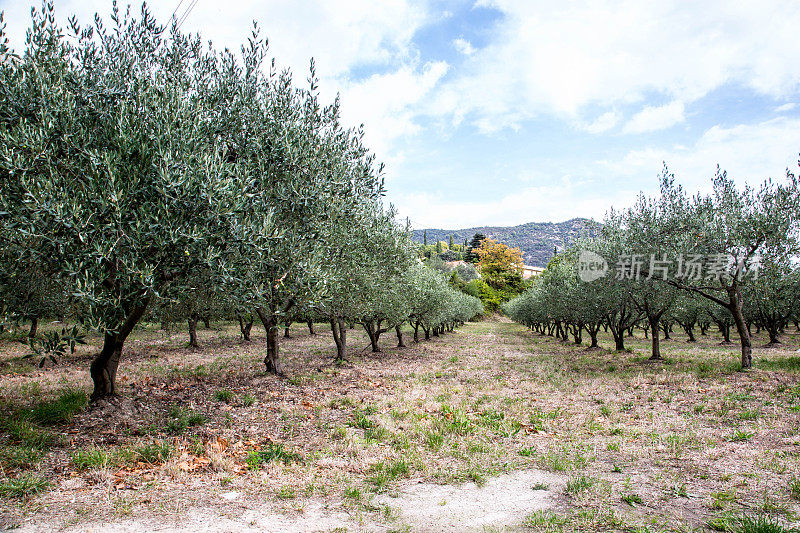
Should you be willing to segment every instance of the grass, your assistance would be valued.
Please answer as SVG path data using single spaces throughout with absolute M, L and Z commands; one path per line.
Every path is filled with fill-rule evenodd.
M 162 441 L 157 441 L 133 447 L 131 451 L 133 460 L 153 465 L 163 464 L 171 457 L 174 451 L 174 446 L 168 442 Z
M 483 487 L 487 483 L 487 479 L 485 475 L 481 472 L 476 470 L 472 470 L 468 472 L 467 477 L 472 481 L 479 487 Z
M 112 455 L 107 451 L 97 448 L 85 449 L 77 450 L 72 456 L 70 462 L 80 471 L 84 471 L 97 468 L 103 468 L 112 463 Z
M 632 506 L 635 504 L 641 505 L 643 503 L 643 499 L 639 495 L 631 493 L 633 494 L 625 494 L 621 496 L 622 501 Z
M 288 500 L 296 498 L 297 494 L 294 488 L 290 486 L 284 486 L 279 489 L 276 493 L 276 497 L 280 500 Z
M 364 413 L 357 412 L 354 419 L 348 422 L 350 426 L 364 430 L 368 430 L 374 428 L 377 424 L 375 422 L 363 414 Z
M 790 495 L 793 500 L 800 500 L 800 479 L 796 476 L 792 476 L 788 482 L 788 487 Z
M 55 400 L 43 402 L 36 405 L 31 409 L 31 418 L 37 423 L 47 426 L 70 422 L 75 415 L 83 409 L 87 405 L 88 401 L 85 391 L 69 388 L 61 391 Z
M 749 432 L 745 430 L 736 429 L 729 435 L 728 439 L 732 442 L 746 442 L 750 440 L 754 435 L 755 437 L 755 432 Z
M 390 483 L 400 478 L 409 477 L 410 469 L 409 465 L 403 458 L 392 462 L 382 461 L 372 464 L 369 468 L 369 473 L 365 479 L 366 482 L 371 485 L 376 492 L 382 492 L 386 490 Z
M 233 392 L 227 389 L 220 389 L 215 392 L 214 398 L 218 401 L 226 403 L 230 403 L 234 398 Z
M 800 436 L 794 412 L 800 410 L 800 393 L 795 374 L 783 374 L 776 364 L 769 373 L 762 371 L 783 352 L 754 350 L 756 371 L 726 375 L 736 357 L 735 348 L 717 346 L 718 339 L 706 337 L 689 346 L 680 335 L 662 347 L 671 364 L 647 363 L 648 342 L 640 334 L 626 341 L 632 352 L 590 351 L 532 333 L 514 324 L 487 319 L 435 340 L 396 352 L 386 341 L 384 356 L 349 353 L 346 365 L 329 365 L 329 337 L 297 335 L 283 349 L 287 369 L 302 377 L 297 388 L 285 380 L 265 379 L 258 371 L 258 344 L 235 344 L 230 330 L 222 342 L 203 339 L 209 351 L 194 352 L 159 375 L 152 372 L 153 359 L 129 360 L 126 369 L 138 382 L 173 383 L 180 395 L 153 398 L 153 408 L 140 411 L 135 425 L 120 433 L 117 448 L 96 448 L 102 426 L 76 439 L 82 449 L 62 449 L 58 426 L 77 414 L 64 407 L 81 404 L 46 388 L 0 388 L 5 418 L 0 436 L 0 477 L 18 480 L 25 470 L 50 480 L 53 465 L 67 472 L 87 472 L 84 505 L 97 505 L 98 468 L 132 466 L 125 482 L 166 510 L 172 500 L 160 481 L 183 464 L 183 454 L 212 461 L 175 479 L 195 483 L 190 490 L 250 491 L 256 484 L 278 508 L 297 509 L 308 498 L 342 498 L 370 528 L 373 518 L 386 527 L 405 528 L 403 521 L 384 522 L 374 493 L 398 491 L 412 477 L 423 482 L 495 484 L 495 476 L 535 468 L 556 472 L 565 481 L 529 484 L 525 490 L 564 492 L 557 510 L 532 513 L 524 523 L 536 531 L 618 531 L 657 532 L 688 531 L 714 519 L 726 531 L 781 531 L 800 498 L 799 456 L 792 446 Z M 775 524 L 742 526 L 735 514 L 745 510 L 753 523 L 768 515 Z M 355 329 L 349 344 L 360 347 L 364 332 Z M 197 388 L 193 368 L 208 368 Z M 444 509 L 452 509 L 458 497 L 448 496 Z M 221 451 L 210 448 L 219 439 L 226 441 Z M 282 444 L 262 444 L 266 434 Z M 614 347 L 601 331 L 600 345 Z M 61 366 L 48 370 L 57 381 Z M 146 345 L 150 333 L 137 332 Z M 166 346 L 183 350 L 172 338 Z M 248 409 L 229 409 L 218 401 Z
M 168 415 L 167 432 L 171 434 L 178 435 L 184 432 L 188 428 L 203 425 L 206 421 L 205 416 L 199 413 L 191 411 L 187 411 L 177 406 L 173 406 L 169 411 Z
M 0 497 L 7 498 L 25 498 L 42 493 L 50 487 L 50 482 L 42 477 L 28 473 L 26 473 L 14 478 L 8 478 L 0 479 Z
M 87 406 L 87 396 L 82 390 L 66 388 L 59 391 L 54 399 L 34 402 L 32 406 L 12 408 L 6 415 L 0 427 L 7 438 L 8 442 L 0 446 L 0 472 L 6 477 L 6 471 L 18 470 L 22 471 L 34 468 L 39 464 L 52 447 L 58 443 L 59 439 L 54 433 L 42 426 L 53 426 L 70 422 L 77 413 Z M 33 490 L 37 484 L 36 478 L 21 474 L 15 478 L 4 477 L 5 493 L 14 494 L 17 487 L 20 491 Z M 33 396 L 38 396 L 38 390 Z
M 45 450 L 55 443 L 56 437 L 51 433 L 37 426 L 30 421 L 23 418 L 16 417 L 10 419 L 4 424 L 4 428 L 11 442 L 18 443 L 23 445 L 41 450 Z
M 31 468 L 38 464 L 45 452 L 41 449 L 36 447 L 21 445 L 0 446 L 0 464 L 5 469 L 24 469 Z
M 520 448 L 518 451 L 519 455 L 525 457 L 532 457 L 536 455 L 536 449 L 532 447 L 523 447 L 525 448 Z
M 351 486 L 345 488 L 344 492 L 344 496 L 349 499 L 359 501 L 362 499 L 362 495 L 361 490 L 357 487 Z
M 440 449 L 444 442 L 444 436 L 441 432 L 435 431 L 426 431 L 424 441 L 426 446 L 431 450 L 435 451 Z
M 266 449 L 257 451 L 250 451 L 245 462 L 251 470 L 258 470 L 264 465 L 274 461 L 283 463 L 287 465 L 293 462 L 302 462 L 302 457 L 298 454 L 289 451 L 284 448 L 283 444 L 270 443 Z
M 777 518 L 772 517 L 765 515 L 757 515 L 755 516 L 744 515 L 737 517 L 724 516 L 715 518 L 708 523 L 709 530 L 733 533 L 800 533 L 800 529 L 783 525 Z
M 574 495 L 584 491 L 594 486 L 597 480 L 594 478 L 581 474 L 570 478 L 567 482 L 565 488 L 565 493 L 567 494 Z

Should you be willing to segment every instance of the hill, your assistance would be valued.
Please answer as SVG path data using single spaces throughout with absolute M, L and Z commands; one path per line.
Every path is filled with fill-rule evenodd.
M 556 246 L 563 247 L 570 244 L 591 221 L 581 217 L 562 222 L 530 223 L 514 226 L 476 227 L 456 230 L 434 229 L 427 229 L 428 243 L 433 243 L 437 240 L 448 242 L 449 236 L 453 236 L 454 243 L 461 244 L 466 240 L 470 240 L 475 233 L 481 233 L 512 247 L 518 247 L 522 250 L 525 263 L 527 265 L 544 267 L 553 255 L 553 251 Z M 413 239 L 418 242 L 423 242 L 423 230 L 414 230 Z

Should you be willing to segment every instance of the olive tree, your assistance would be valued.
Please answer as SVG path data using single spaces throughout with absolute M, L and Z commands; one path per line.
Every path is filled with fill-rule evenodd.
M 713 192 L 689 198 L 680 186 L 675 184 L 674 176 L 665 169 L 661 178 L 661 202 L 664 208 L 658 223 L 660 230 L 659 246 L 681 260 L 677 274 L 670 281 L 674 286 L 693 293 L 721 307 L 730 315 L 740 339 L 742 368 L 750 368 L 752 364 L 752 350 L 751 339 L 743 311 L 744 302 L 744 289 L 758 277 L 758 260 L 763 257 L 787 258 L 798 252 L 797 234 L 800 227 L 800 190 L 797 176 L 787 170 L 785 181 L 778 183 L 768 180 L 756 188 L 748 186 L 739 189 L 726 173 L 718 170 L 712 181 Z M 700 258 L 703 270 L 701 276 L 687 275 L 679 270 L 688 268 L 692 258 Z
M 202 46 L 199 38 L 190 38 L 157 24 L 144 6 L 138 18 L 114 8 L 108 29 L 98 16 L 93 27 L 81 28 L 75 19 L 71 20 L 69 41 L 54 19 L 52 2 L 41 12 L 35 12 L 22 57 L 4 49 L 0 71 L 0 237 L 10 249 L 22 250 L 33 240 L 39 255 L 49 257 L 58 269 L 54 274 L 67 285 L 82 323 L 103 333 L 103 346 L 90 365 L 95 400 L 115 392 L 115 378 L 125 341 L 155 298 L 168 298 L 186 291 L 191 272 L 204 268 L 214 273 L 206 283 L 216 283 L 226 264 L 226 251 L 235 240 L 234 214 L 246 210 L 251 200 L 243 194 L 248 177 L 230 171 L 225 147 L 217 134 L 216 110 L 207 95 L 215 80 L 214 53 Z M 15 271 L 16 265 L 5 264 L 4 271 Z

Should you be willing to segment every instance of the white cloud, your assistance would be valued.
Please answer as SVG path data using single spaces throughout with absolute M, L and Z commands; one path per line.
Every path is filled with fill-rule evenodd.
M 756 185 L 768 178 L 782 180 L 786 169 L 797 171 L 797 161 L 800 150 L 800 119 L 784 117 L 753 124 L 746 124 L 729 127 L 715 126 L 709 129 L 690 147 L 677 145 L 669 147 L 653 147 L 628 151 L 625 155 L 616 160 L 598 161 L 599 165 L 612 175 L 651 187 L 655 187 L 655 178 L 664 161 L 676 175 L 676 179 L 685 185 L 689 191 L 708 189 L 717 164 L 740 184 Z
M 655 131 L 668 128 L 674 125 L 684 121 L 684 103 L 675 101 L 660 107 L 655 107 L 647 106 L 639 112 L 635 114 L 622 130 L 626 133 L 641 133 Z
M 347 125 L 365 124 L 367 144 L 383 160 L 397 160 L 400 156 L 391 144 L 393 140 L 419 131 L 411 109 L 443 75 L 447 67 L 444 63 L 431 63 L 418 68 L 418 56 L 411 39 L 419 28 L 430 21 L 432 16 L 424 2 L 413 0 L 387 0 L 376 3 L 369 0 L 347 0 L 300 5 L 292 0 L 270 0 L 262 2 L 229 0 L 222 2 L 198 2 L 182 26 L 183 31 L 200 32 L 204 40 L 211 40 L 219 50 L 226 47 L 237 52 L 251 33 L 253 20 L 257 20 L 263 37 L 267 38 L 279 68 L 291 67 L 297 84 L 306 84 L 310 58 L 314 58 L 323 98 L 331 102 L 338 91 L 342 93 L 342 115 Z M 61 0 L 56 2 L 56 19 L 64 25 L 69 15 L 76 14 L 82 25 L 92 25 L 96 11 L 110 24 L 111 0 Z M 12 47 L 22 49 L 26 30 L 30 25 L 30 3 L 22 1 L 7 5 L 1 1 Z M 150 10 L 159 22 L 166 25 L 179 0 L 149 3 Z M 360 81 L 352 81 L 352 69 L 361 66 L 379 66 L 387 73 Z M 132 0 L 134 14 L 138 17 L 140 0 Z M 178 12 L 179 18 L 190 2 L 184 1 Z M 34 0 L 33 5 L 40 7 L 40 0 Z
M 515 225 L 528 222 L 562 221 L 577 217 L 588 217 L 601 220 L 612 204 L 611 193 L 599 196 L 579 186 L 559 184 L 558 188 L 549 186 L 527 187 L 516 190 L 501 198 L 470 202 L 459 202 L 451 199 L 452 195 L 418 192 L 395 196 L 394 201 L 401 216 L 410 218 L 417 229 L 427 228 L 456 229 L 488 225 Z M 628 205 L 634 202 L 638 191 L 631 189 L 614 191 L 613 198 L 617 201 L 623 201 Z
M 797 104 L 793 102 L 791 102 L 778 106 L 775 110 L 775 112 L 781 113 L 790 111 L 796 108 Z
M 733 3 L 721 0 L 701 5 L 675 1 L 643 2 L 635 0 L 595 3 L 554 2 L 532 2 L 525 0 L 495 0 L 482 2 L 505 13 L 493 30 L 491 42 L 470 56 L 462 70 L 446 84 L 432 111 L 461 120 L 466 116 L 480 125 L 490 123 L 496 130 L 544 113 L 573 119 L 588 105 L 610 108 L 644 101 L 653 97 L 690 103 L 727 84 L 736 84 L 777 99 L 793 95 L 800 85 L 800 42 L 795 35 L 800 22 L 800 3 L 789 0 L 768 2 L 749 0 Z
M 420 70 L 407 65 L 394 72 L 372 76 L 360 82 L 345 82 L 341 92 L 343 118 L 350 123 L 364 122 L 367 145 L 382 158 L 398 156 L 392 153 L 391 147 L 396 139 L 417 133 L 421 128 L 415 119 L 414 106 L 423 99 L 447 72 L 449 66 L 444 62 L 426 63 Z
M 727 128 L 719 126 L 710 127 L 693 145 L 658 146 L 627 151 L 616 159 L 572 162 L 576 179 L 571 175 L 543 175 L 536 170 L 532 180 L 513 180 L 508 186 L 516 188 L 503 197 L 472 201 L 460 201 L 450 193 L 415 192 L 406 194 L 389 194 L 403 217 L 409 216 L 417 228 L 430 227 L 453 229 L 485 225 L 513 225 L 534 221 L 559 221 L 577 217 L 590 217 L 600 220 L 611 207 L 622 209 L 632 205 L 641 190 L 648 195 L 658 195 L 658 177 L 665 162 L 689 193 L 710 191 L 712 178 L 718 163 L 740 187 L 746 183 L 756 187 L 768 177 L 778 182 L 784 179 L 786 167 L 797 173 L 797 161 L 800 150 L 800 119 L 778 118 L 754 124 L 745 124 Z
M 458 38 L 453 41 L 453 46 L 461 53 L 468 56 L 474 54 L 476 50 L 469 41 L 462 38 Z
M 579 124 L 578 128 L 589 133 L 596 134 L 603 133 L 615 127 L 619 121 L 619 117 L 617 113 L 613 111 L 609 111 L 596 118 L 593 122 L 586 124 Z
M 291 0 L 271 0 L 260 2 L 241 0 L 227 0 L 223 2 L 200 2 L 195 5 L 182 27 L 183 31 L 200 32 L 205 40 L 212 40 L 217 47 L 227 47 L 237 52 L 250 34 L 253 20 L 258 21 L 263 36 L 269 38 L 270 48 L 280 65 L 291 67 L 301 81 L 305 78 L 311 56 L 316 59 L 319 76 L 323 78 L 340 76 L 355 66 L 365 64 L 382 64 L 409 57 L 411 38 L 430 16 L 425 5 L 414 0 L 389 0 L 376 3 L 369 0 L 347 0 L 309 4 L 304 7 Z M 55 6 L 58 20 L 65 24 L 69 15 L 76 14 L 83 25 L 92 24 L 96 11 L 110 24 L 111 0 L 59 0 Z M 41 7 L 39 0 L 31 2 L 20 1 L 2 5 L 13 46 L 22 47 L 26 30 L 30 27 L 30 6 Z M 179 0 L 148 3 L 151 11 L 161 23 L 167 23 Z M 134 0 L 132 10 L 138 15 L 141 2 Z M 182 13 L 190 2 L 184 1 L 178 13 Z

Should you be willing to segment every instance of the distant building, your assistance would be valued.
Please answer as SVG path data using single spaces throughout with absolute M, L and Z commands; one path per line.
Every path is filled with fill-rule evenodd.
M 458 260 L 454 261 L 445 261 L 445 265 L 447 266 L 448 270 L 452 270 L 458 266 L 460 265 L 464 265 L 468 264 L 464 261 L 462 260 Z
M 540 275 L 545 269 L 542 267 L 523 265 L 522 270 L 522 275 L 525 280 L 532 278 L 532 277 Z

